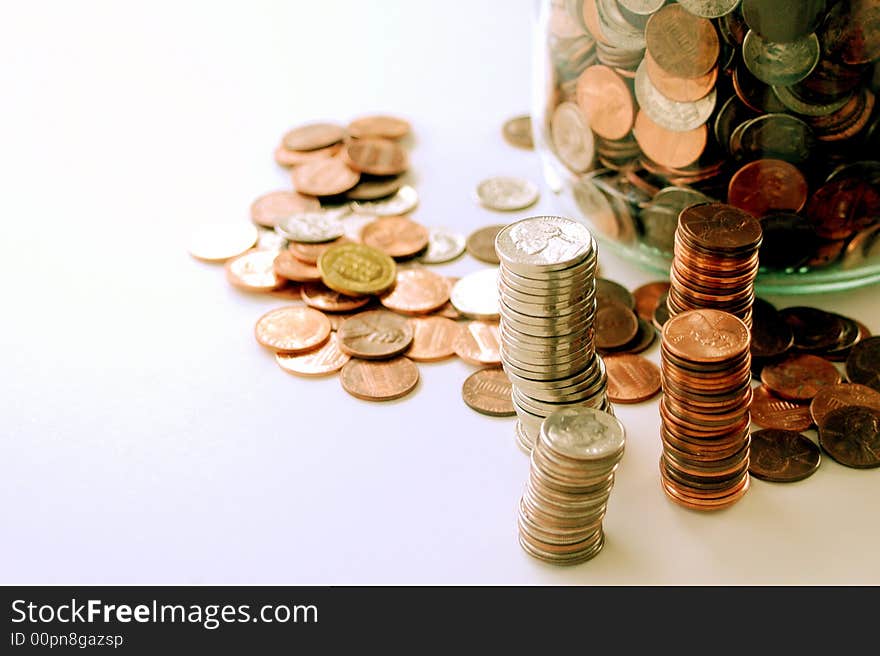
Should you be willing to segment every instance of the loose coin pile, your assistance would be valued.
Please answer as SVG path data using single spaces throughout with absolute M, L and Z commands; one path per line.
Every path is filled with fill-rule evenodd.
M 800 271 L 839 264 L 846 269 L 880 256 L 880 164 L 877 158 L 880 117 L 875 109 L 876 63 L 880 57 L 876 3 L 872 0 L 811 1 L 793 0 L 643 0 L 586 0 L 548 3 L 547 49 L 552 70 L 545 123 L 538 127 L 573 182 L 575 199 L 598 230 L 619 242 L 639 238 L 644 246 L 669 256 L 674 252 L 673 235 L 679 212 L 689 205 L 717 198 L 760 218 L 766 238 L 760 261 L 764 269 Z
M 532 452 L 529 477 L 519 508 L 518 522 L 520 544 L 529 555 L 554 564 L 571 565 L 586 561 L 597 555 L 604 545 L 603 519 L 614 481 L 614 475 L 625 449 L 625 428 L 613 415 L 595 409 L 576 407 L 554 411 L 541 424 L 538 439 Z
M 513 400 L 518 418 L 516 433 L 519 446 L 527 452 L 531 451 L 544 419 L 557 409 L 567 406 L 581 406 L 610 410 L 606 389 L 607 379 L 601 357 L 595 352 L 593 324 L 596 314 L 595 290 L 596 246 L 591 234 L 583 225 L 562 217 L 538 216 L 513 223 L 499 232 L 496 238 L 496 249 L 501 265 L 498 281 L 501 322 L 501 358 L 504 369 L 513 384 Z
M 680 505 L 699 510 L 713 510 L 730 506 L 744 496 L 749 486 L 749 406 L 751 402 L 749 332 L 745 324 L 732 314 L 711 309 L 685 311 L 670 319 L 663 327 L 661 349 L 663 395 L 660 405 L 663 451 L 660 462 L 662 485 L 668 497 Z

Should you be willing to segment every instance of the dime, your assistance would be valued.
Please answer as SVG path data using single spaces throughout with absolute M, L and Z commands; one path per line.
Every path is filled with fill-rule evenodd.
M 461 329 L 458 323 L 450 319 L 438 316 L 430 316 L 428 317 L 414 317 L 409 320 L 414 332 L 413 340 L 405 355 L 414 361 L 434 361 L 444 359 L 455 354 L 453 344 Z
M 848 382 L 865 385 L 880 392 L 880 337 L 870 337 L 862 340 L 853 347 L 846 361 L 845 369 Z
M 501 363 L 500 350 L 501 339 L 498 324 L 494 322 L 482 321 L 470 321 L 460 330 L 453 344 L 453 349 L 458 356 L 469 363 L 479 365 L 496 365 Z
M 466 379 L 462 387 L 462 397 L 466 405 L 477 412 L 491 416 L 503 417 L 515 415 L 515 411 L 511 398 L 512 387 L 508 378 L 501 368 L 495 367 L 489 367 L 475 372 Z
M 819 426 L 819 440 L 822 447 L 834 460 L 848 467 L 861 468 L 872 468 L 880 466 L 880 411 L 872 408 L 857 406 L 848 406 L 831 411 L 825 416 L 823 424 Z
M 418 195 L 415 189 L 408 185 L 400 187 L 391 197 L 375 200 L 356 201 L 351 204 L 353 212 L 375 216 L 394 216 L 406 214 L 414 210 L 418 204 Z
M 224 261 L 241 254 L 253 247 L 259 237 L 256 227 L 252 224 L 238 222 L 240 223 L 222 223 L 204 224 L 196 228 L 191 235 L 188 250 L 193 257 L 201 260 L 215 262 Z
M 403 397 L 415 389 L 419 379 L 419 372 L 417 366 L 407 358 L 402 356 L 386 361 L 372 361 L 352 359 L 341 369 L 340 378 L 343 389 L 354 397 L 369 401 L 387 401 Z
M 321 283 L 310 283 L 302 286 L 300 291 L 302 300 L 309 306 L 325 312 L 349 312 L 360 308 L 368 304 L 371 299 L 367 296 L 354 297 L 345 295 L 328 288 Z
M 388 139 L 400 139 L 406 136 L 411 130 L 410 123 L 403 119 L 386 115 L 374 115 L 357 118 L 348 125 L 348 133 L 353 137 L 359 139 L 374 137 Z
M 532 205 L 537 202 L 539 195 L 538 187 L 533 183 L 525 179 L 507 176 L 497 176 L 481 181 L 478 185 L 476 190 L 477 196 L 481 204 L 490 209 L 502 211 L 511 211 L 523 209 Z
M 293 256 L 292 252 L 286 251 L 281 251 L 274 257 L 273 264 L 273 268 L 276 275 L 287 280 L 302 282 L 318 282 L 321 278 L 321 274 L 317 267 L 305 263 Z
M 804 207 L 807 199 L 807 183 L 802 173 L 794 166 L 781 160 L 769 159 L 761 159 L 749 163 L 741 168 L 731 177 L 728 188 L 728 203 L 746 211 L 756 217 L 761 217 L 773 212 L 787 211 L 798 212 Z
M 639 106 L 655 123 L 673 132 L 685 132 L 693 130 L 706 123 L 715 107 L 717 93 L 715 88 L 705 96 L 697 101 L 688 103 L 671 100 L 663 95 L 654 85 L 648 75 L 644 60 L 638 67 L 635 77 L 635 93 Z
M 609 67 L 602 65 L 594 65 L 585 69 L 578 78 L 576 95 L 577 104 L 586 119 L 588 127 L 598 135 L 607 139 L 620 139 L 626 136 L 632 127 L 635 116 L 635 111 L 632 95 L 623 79 Z
M 227 279 L 232 285 L 245 291 L 260 292 L 275 290 L 283 286 L 286 282 L 284 278 L 278 276 L 273 269 L 273 263 L 276 255 L 273 251 L 257 250 L 251 250 L 225 262 L 225 270 Z
M 551 121 L 551 135 L 555 152 L 565 166 L 576 173 L 582 173 L 588 171 L 592 166 L 595 156 L 595 142 L 593 133 L 579 107 L 571 102 L 565 102 L 557 106 L 553 113 Z
M 302 306 L 286 306 L 269 311 L 258 319 L 255 328 L 256 339 L 261 345 L 279 352 L 290 353 L 299 353 L 311 350 L 320 346 L 326 342 L 331 332 L 330 323 L 326 316 L 317 310 Z
M 358 182 L 360 177 L 359 173 L 351 169 L 339 158 L 333 157 L 306 163 L 293 169 L 291 179 L 294 187 L 301 193 L 316 196 L 330 196 L 342 193 L 354 187 Z
M 276 227 L 277 231 L 289 240 L 304 243 L 319 243 L 333 241 L 342 237 L 345 231 L 342 223 L 336 213 L 323 211 L 293 214 L 279 221 Z
M 763 368 L 761 375 L 762 382 L 771 390 L 780 396 L 789 400 L 804 401 L 811 400 L 824 387 L 835 385 L 841 382 L 841 378 L 834 365 L 819 357 L 807 354 L 799 354 L 789 356 L 780 362 L 768 365 Z
M 320 204 L 316 198 L 302 195 L 294 191 L 274 191 L 263 195 L 254 200 L 250 208 L 252 222 L 265 227 L 274 228 L 279 221 L 295 213 L 303 212 L 316 211 L 320 209 Z
M 382 305 L 391 310 L 406 314 L 424 314 L 437 310 L 449 300 L 450 290 L 445 277 L 425 269 L 402 269 L 397 272 L 395 285 L 392 289 L 384 293 L 380 298 Z
M 396 266 L 394 260 L 379 250 L 360 244 L 342 244 L 331 248 L 321 255 L 318 261 L 318 267 L 324 284 L 331 289 L 344 294 L 355 295 L 377 294 L 383 292 L 393 285 L 396 275 Z
M 424 250 L 428 243 L 428 230 L 422 225 L 402 216 L 393 216 L 378 219 L 366 225 L 361 232 L 361 239 L 364 244 L 379 250 L 394 258 L 404 258 L 411 257 Z
M 473 257 L 481 261 L 491 264 L 498 264 L 499 260 L 495 250 L 495 242 L 497 235 L 505 226 L 504 224 L 499 224 L 482 227 L 476 230 L 469 235 L 466 242 L 466 247 L 469 254 Z
M 428 246 L 425 252 L 420 256 L 419 261 L 425 264 L 437 264 L 447 262 L 458 258 L 465 250 L 465 238 L 461 234 L 444 227 L 429 227 L 428 232 Z
M 696 161 L 703 152 L 706 146 L 708 134 L 708 129 L 705 124 L 684 132 L 674 132 L 663 127 L 654 122 L 644 111 L 639 111 L 636 117 L 633 133 L 644 154 L 656 162 L 664 166 L 675 168 L 688 166 Z
M 660 298 L 669 291 L 670 284 L 665 281 L 658 281 L 645 284 L 635 289 L 632 293 L 635 305 L 634 309 L 640 318 L 649 322 L 653 320 L 654 313 L 659 303 Z
M 337 125 L 329 123 L 313 123 L 301 126 L 291 130 L 284 135 L 283 140 L 284 147 L 293 151 L 309 151 L 327 147 L 345 139 L 345 132 L 343 128 Z
M 405 318 L 388 311 L 376 310 L 357 314 L 344 321 L 337 330 L 342 350 L 352 356 L 370 360 L 391 358 L 404 352 L 413 341 L 413 330 L 411 324 Z
M 855 406 L 867 407 L 880 411 L 880 392 L 864 385 L 852 383 L 843 383 L 821 389 L 813 399 L 810 405 L 810 413 L 814 423 L 819 426 L 823 424 L 826 417 L 831 411 L 844 407 Z
M 494 268 L 477 271 L 463 277 L 453 285 L 450 295 L 450 300 L 455 309 L 463 316 L 475 319 L 497 320 L 500 312 L 498 285 L 499 270 Z
M 809 429 L 813 423 L 809 407 L 805 404 L 789 401 L 776 396 L 762 384 L 754 389 L 753 396 L 750 407 L 751 420 L 757 425 L 767 428 L 796 431 L 801 431 Z
M 819 467 L 821 460 L 820 448 L 801 433 L 789 430 L 765 429 L 751 433 L 749 473 L 759 479 L 774 482 L 793 482 L 805 479 L 814 473 Z
M 292 241 L 287 244 L 287 248 L 294 257 L 307 264 L 316 265 L 319 258 L 325 251 L 332 247 L 347 243 L 351 243 L 349 239 L 344 236 L 333 240 L 325 242 L 312 243 Z
M 505 140 L 511 145 L 520 148 L 531 150 L 534 146 L 532 134 L 531 116 L 525 115 L 509 118 L 503 125 L 502 130 L 502 134 Z
M 820 45 L 816 34 L 810 34 L 794 41 L 786 43 L 768 41 L 755 32 L 749 30 L 742 45 L 742 55 L 745 65 L 755 77 L 769 85 L 782 86 L 789 86 L 803 80 L 813 71 L 820 59 Z
M 608 377 L 608 396 L 611 401 L 617 403 L 639 403 L 653 398 L 661 389 L 660 370 L 651 362 L 642 356 L 627 354 L 606 356 L 604 360 Z
M 717 33 L 709 20 L 693 15 L 678 3 L 663 8 L 651 16 L 645 29 L 645 37 L 648 50 L 656 63 L 669 74 L 682 78 L 695 78 L 706 74 L 715 64 L 721 51 Z
M 275 358 L 279 366 L 286 372 L 297 375 L 310 377 L 327 375 L 335 372 L 342 368 L 351 357 L 340 350 L 337 335 L 333 332 L 324 345 L 314 350 L 300 354 L 276 353 Z
M 639 325 L 638 320 L 634 312 L 624 305 L 614 302 L 607 302 L 599 305 L 595 315 L 596 347 L 604 349 L 618 348 L 630 342 L 637 334 Z
M 275 161 L 280 165 L 288 168 L 301 165 L 310 162 L 335 156 L 341 151 L 342 143 L 337 143 L 327 147 L 308 151 L 296 151 L 287 149 L 282 142 L 276 149 L 274 155 Z
M 343 150 L 344 161 L 355 171 L 372 175 L 397 175 L 405 172 L 408 167 L 408 156 L 406 150 L 397 143 L 386 139 L 372 138 L 366 138 L 350 141 Z
M 346 198 L 355 201 L 370 201 L 388 197 L 397 192 L 403 185 L 405 176 L 362 176 L 357 185 L 345 193 Z

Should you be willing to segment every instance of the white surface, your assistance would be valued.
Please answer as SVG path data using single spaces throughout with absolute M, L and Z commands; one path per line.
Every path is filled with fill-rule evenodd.
M 656 402 L 618 409 L 628 429 L 628 444 L 606 518 L 607 546 L 595 560 L 570 570 L 548 567 L 525 556 L 516 542 L 515 511 L 529 464 L 515 446 L 512 421 L 476 415 L 460 402 L 460 386 L 472 368 L 459 361 L 420 366 L 423 381 L 412 397 L 390 404 L 367 404 L 345 395 L 337 379 L 303 380 L 285 374 L 251 336 L 256 318 L 280 301 L 238 293 L 225 282 L 222 268 L 194 261 L 185 251 L 190 229 L 207 220 L 247 220 L 247 205 L 260 193 L 287 185 L 271 154 L 284 129 L 311 119 L 345 120 L 376 109 L 410 117 L 418 138 L 411 158 L 421 199 L 418 221 L 469 229 L 529 214 L 498 215 L 474 203 L 474 185 L 488 174 L 522 175 L 539 182 L 537 158 L 503 144 L 499 130 L 504 118 L 528 109 L 532 0 L 429 2 L 320 2 L 233 3 L 16 3 L 0 22 L 3 240 L 4 320 L 1 325 L 3 388 L 0 397 L 0 520 L 3 526 L 0 581 L 7 583 L 663 583 L 878 582 L 880 472 L 845 469 L 827 458 L 814 478 L 789 486 L 756 482 L 742 503 L 717 515 L 694 514 L 667 502 L 658 483 L 659 436 Z M 770 300 L 783 304 L 814 303 L 855 316 L 880 332 L 877 287 L 830 296 Z M 633 286 L 652 277 L 602 254 L 604 275 Z M 460 275 L 482 266 L 467 257 L 437 270 Z M 553 208 L 547 192 L 535 212 Z

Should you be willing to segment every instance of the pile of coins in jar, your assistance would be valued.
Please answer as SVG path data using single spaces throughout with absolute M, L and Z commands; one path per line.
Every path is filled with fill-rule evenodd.
M 807 271 L 835 265 L 851 269 L 880 254 L 880 121 L 873 107 L 880 78 L 880 3 L 871 0 L 548 0 L 548 48 L 552 73 L 543 132 L 547 144 L 567 170 L 577 205 L 600 233 L 617 242 L 636 244 L 661 257 L 672 255 L 678 213 L 695 202 L 722 201 L 760 218 L 764 234 L 760 260 L 762 270 Z

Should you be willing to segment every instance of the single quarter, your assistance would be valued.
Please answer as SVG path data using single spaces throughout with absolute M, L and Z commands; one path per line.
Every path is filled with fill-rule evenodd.
M 477 229 L 468 236 L 466 243 L 466 249 L 471 256 L 483 262 L 491 264 L 498 264 L 499 260 L 495 250 L 495 241 L 497 234 L 506 226 L 502 224 L 496 224 Z
M 411 257 L 424 250 L 428 243 L 428 230 L 422 225 L 402 216 L 393 216 L 378 219 L 364 226 L 361 232 L 361 239 L 364 244 L 379 250 L 394 258 L 406 258 Z
M 512 399 L 512 386 L 509 379 L 501 368 L 495 367 L 489 367 L 475 372 L 465 379 L 462 389 L 462 397 L 466 405 L 472 409 L 483 414 L 500 417 L 512 416 L 516 414 Z
M 449 299 L 450 291 L 448 283 L 445 277 L 426 269 L 398 269 L 395 286 L 380 297 L 381 304 L 391 310 L 405 314 L 424 314 L 432 312 L 442 307 Z
M 261 292 L 275 290 L 281 287 L 286 283 L 285 279 L 276 274 L 273 265 L 276 256 L 276 252 L 265 250 L 250 250 L 236 257 L 226 261 L 225 268 L 227 280 L 234 286 L 245 291 Z
M 256 339 L 261 345 L 279 352 L 292 353 L 299 353 L 319 347 L 328 339 L 331 331 L 330 322 L 322 312 L 308 307 L 300 306 L 286 306 L 269 311 L 258 319 L 255 328 Z
M 480 203 L 487 208 L 502 211 L 512 211 L 524 209 L 536 203 L 539 197 L 539 191 L 537 185 L 525 179 L 508 176 L 496 176 L 482 181 L 477 185 L 476 192 Z
M 807 437 L 796 431 L 773 429 L 765 429 L 751 433 L 749 464 L 749 473 L 757 478 L 772 482 L 794 482 L 802 480 L 813 474 L 820 467 L 821 455 L 819 447 Z
M 328 375 L 341 369 L 351 357 L 340 350 L 337 335 L 333 332 L 324 345 L 314 350 L 299 354 L 281 353 L 276 353 L 275 357 L 278 365 L 286 372 L 301 376 L 312 377 Z
M 355 357 L 365 359 L 387 359 L 403 353 L 410 345 L 413 339 L 413 329 L 407 319 L 391 312 L 380 310 L 358 313 L 344 321 L 337 330 L 340 341 L 340 348 L 345 352 Z
M 428 246 L 424 253 L 420 256 L 419 261 L 425 264 L 435 264 L 444 263 L 458 258 L 465 250 L 465 237 L 459 233 L 444 227 L 429 227 L 428 232 Z
M 415 362 L 423 361 L 427 362 L 441 360 L 455 355 L 453 345 L 461 329 L 461 325 L 450 319 L 439 316 L 430 316 L 428 317 L 414 317 L 409 320 L 413 330 L 413 339 L 411 345 L 404 354 Z
M 354 397 L 369 401 L 386 401 L 403 397 L 415 389 L 419 379 L 418 367 L 406 357 L 399 357 L 385 361 L 373 361 L 353 359 L 344 365 L 339 376 L 343 389 Z
M 659 393 L 661 386 L 660 370 L 657 366 L 642 356 L 629 354 L 604 356 L 604 362 L 608 378 L 607 388 L 609 399 L 613 402 L 626 404 L 643 402 L 652 398 Z
M 253 247 L 258 238 L 257 228 L 252 224 L 241 222 L 236 223 L 215 223 L 198 226 L 191 235 L 188 250 L 193 257 L 204 261 L 217 262 L 224 261 L 241 254 Z

